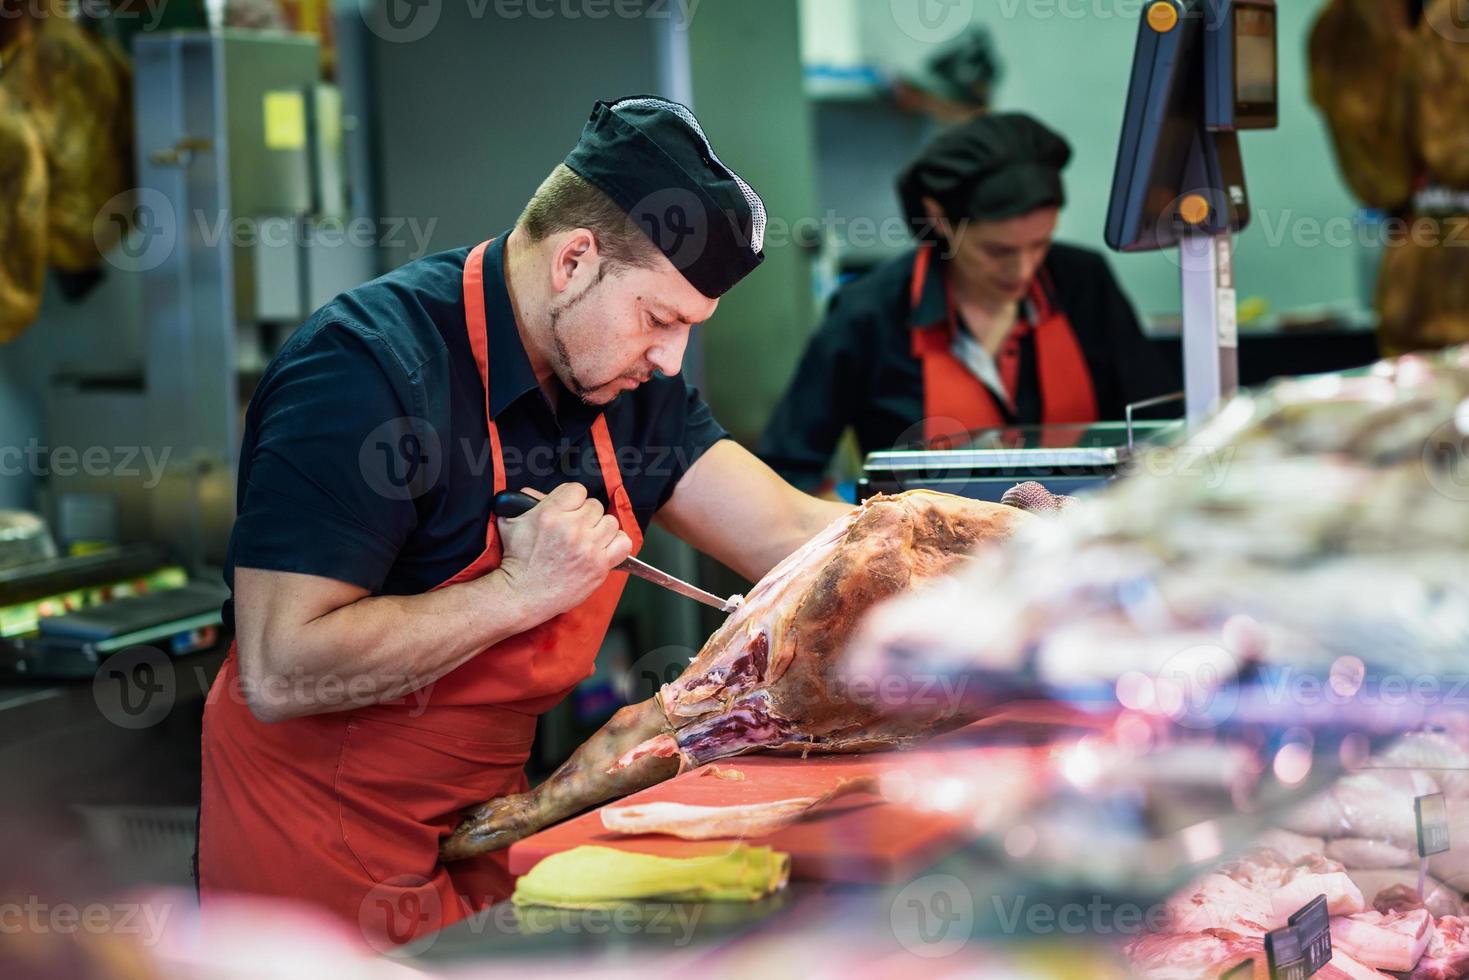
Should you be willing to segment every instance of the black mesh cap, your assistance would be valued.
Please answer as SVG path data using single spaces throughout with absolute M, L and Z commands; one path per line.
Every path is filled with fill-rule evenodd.
M 951 220 L 1005 220 L 1048 206 L 1061 206 L 1066 202 L 1061 173 L 1071 158 L 1071 148 L 1065 139 L 1032 117 L 1018 113 L 986 115 L 948 129 L 935 138 L 899 178 L 898 189 L 905 212 L 916 231 L 925 231 L 930 223 L 922 203 L 924 196 L 933 198 Z
M 748 184 L 719 160 L 701 126 L 687 107 L 652 95 L 597 102 L 579 140 L 565 161 L 566 166 L 604 192 L 631 217 L 694 287 L 710 299 L 720 297 L 761 263 L 767 217 L 764 205 Z

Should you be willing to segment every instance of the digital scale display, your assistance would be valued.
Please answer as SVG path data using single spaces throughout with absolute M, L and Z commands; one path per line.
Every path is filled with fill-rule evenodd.
M 1234 48 L 1236 123 L 1239 128 L 1250 128 L 1264 124 L 1274 125 L 1278 98 L 1276 12 L 1272 9 L 1237 4 L 1234 8 Z

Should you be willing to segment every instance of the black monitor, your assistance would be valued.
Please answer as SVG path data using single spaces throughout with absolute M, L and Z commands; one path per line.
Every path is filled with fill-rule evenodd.
M 1216 235 L 1245 228 L 1251 214 L 1237 135 L 1239 129 L 1272 128 L 1278 123 L 1277 30 L 1275 0 L 1157 0 L 1144 8 L 1129 88 L 1105 237 L 1110 247 L 1123 253 L 1171 248 L 1188 234 Z

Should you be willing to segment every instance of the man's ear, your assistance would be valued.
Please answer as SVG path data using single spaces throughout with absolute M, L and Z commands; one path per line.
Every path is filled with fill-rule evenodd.
M 594 280 L 600 260 L 595 234 L 590 229 L 580 228 L 567 233 L 552 253 L 552 287 L 557 293 L 566 291 L 575 280 L 586 277 Z

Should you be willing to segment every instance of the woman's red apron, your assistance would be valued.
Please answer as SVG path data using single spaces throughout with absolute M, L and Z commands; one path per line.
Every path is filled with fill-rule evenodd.
M 286 896 L 313 902 L 358 923 L 373 944 L 407 942 L 508 896 L 514 887 L 504 851 L 446 865 L 438 863 L 438 843 L 457 823 L 461 809 L 529 788 L 523 771 L 539 717 L 589 674 L 627 578 L 615 572 L 583 604 L 529 631 L 500 642 L 437 681 L 398 701 L 267 725 L 256 721 L 242 696 L 237 659 L 233 648 L 210 692 L 203 729 L 199 867 L 200 901 L 231 892 Z M 468 334 L 486 394 L 486 414 L 493 465 L 493 484 L 484 501 L 507 486 L 499 433 L 489 413 L 489 375 L 482 270 L 487 242 L 471 250 L 463 279 Z M 643 542 L 604 416 L 598 416 L 591 431 L 612 510 L 637 551 Z M 499 567 L 502 551 L 494 519 L 489 520 L 483 553 L 441 587 L 477 578 Z
M 912 351 L 923 367 L 924 439 L 930 445 L 950 444 L 977 430 L 1011 426 L 989 388 L 952 353 L 952 340 L 959 327 L 951 289 L 946 281 L 946 319 L 914 329 Z M 1036 311 L 1035 340 L 1042 409 L 1043 425 L 1082 424 L 1097 421 L 1099 415 L 1090 373 L 1066 312 L 1053 305 L 1037 277 L 1028 296 Z M 912 310 L 918 309 L 932 264 L 933 246 L 920 247 L 915 259 L 910 298 Z

